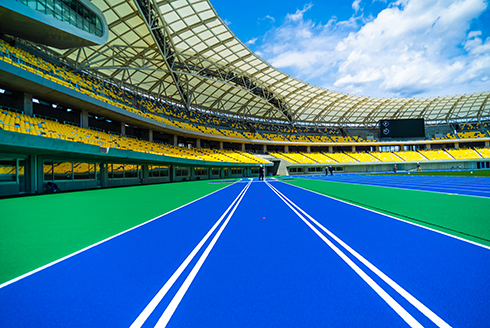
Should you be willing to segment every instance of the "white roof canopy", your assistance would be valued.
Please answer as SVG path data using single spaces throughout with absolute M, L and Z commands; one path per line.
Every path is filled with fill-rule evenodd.
M 372 124 L 382 119 L 421 118 L 431 121 L 447 121 L 459 119 L 490 117 L 490 92 L 442 97 L 422 98 L 380 98 L 352 95 L 324 89 L 301 81 L 273 67 L 255 54 L 234 35 L 218 15 L 208 0 L 94 0 L 91 2 L 103 11 L 109 27 L 109 41 L 104 45 L 65 50 L 55 50 L 63 57 L 84 70 L 99 72 L 112 80 L 137 89 L 142 92 L 191 107 L 224 114 L 274 121 L 344 124 Z M 143 4 L 158 11 L 152 16 L 141 9 Z M 157 41 L 160 35 L 167 45 Z

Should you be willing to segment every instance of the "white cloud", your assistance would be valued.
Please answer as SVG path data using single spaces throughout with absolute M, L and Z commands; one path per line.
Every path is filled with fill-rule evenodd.
M 247 45 L 251 45 L 255 44 L 258 39 L 256 36 L 255 38 L 253 38 L 246 42 Z
M 228 24 L 228 26 L 232 24 L 231 21 L 230 21 L 227 19 L 224 20 L 224 21 L 227 26 Z
M 275 18 L 269 15 L 266 15 L 265 18 L 268 19 L 269 19 L 273 22 L 275 22 Z
M 312 5 L 311 3 L 304 6 L 303 10 L 300 10 L 298 9 L 295 14 L 287 14 L 286 18 L 292 21 L 299 21 L 303 20 L 303 14 L 307 11 L 312 8 L 313 4 Z
M 349 20 L 339 21 L 333 16 L 325 26 L 303 19 L 303 13 L 312 8 L 311 4 L 287 16 L 284 24 L 268 33 L 260 50 L 264 58 L 278 68 L 287 69 L 288 73 L 316 84 L 339 91 L 359 93 L 372 96 L 420 96 L 456 94 L 490 89 L 489 79 L 490 73 L 490 38 L 482 39 L 482 32 L 470 30 L 471 22 L 487 9 L 488 3 L 484 0 L 400 0 L 390 4 L 375 17 L 353 16 Z M 356 0 L 351 6 L 357 11 L 360 7 L 360 1 Z
M 360 8 L 360 4 L 361 0 L 355 0 L 352 4 L 352 8 L 354 9 L 356 13 L 358 12 Z

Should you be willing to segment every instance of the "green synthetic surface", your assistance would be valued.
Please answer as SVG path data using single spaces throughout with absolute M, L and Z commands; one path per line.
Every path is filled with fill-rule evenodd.
M 210 183 L 206 181 L 187 182 L 131 187 L 53 194 L 0 200 L 0 284 L 119 233 L 170 211 L 231 184 L 232 183 Z
M 312 180 L 300 178 L 294 181 L 284 181 L 287 183 L 357 205 L 425 226 L 485 245 L 490 246 L 490 198 L 455 195 L 440 193 L 374 186 L 358 185 L 346 183 Z

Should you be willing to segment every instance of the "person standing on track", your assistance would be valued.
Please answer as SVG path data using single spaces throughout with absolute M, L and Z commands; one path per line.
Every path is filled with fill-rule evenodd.
M 264 167 L 261 165 L 260 164 L 259 171 L 259 181 L 262 180 L 264 180 Z
M 416 167 L 417 165 L 417 172 L 421 172 L 421 169 L 420 164 L 418 161 Z
M 328 176 L 329 171 L 329 167 L 327 167 L 329 166 L 325 167 L 325 175 Z
M 394 168 L 394 172 L 396 175 L 397 171 L 397 166 L 395 163 Z
M 333 171 L 334 171 L 332 166 L 329 166 L 328 171 L 329 169 L 330 175 L 334 176 L 333 175 Z

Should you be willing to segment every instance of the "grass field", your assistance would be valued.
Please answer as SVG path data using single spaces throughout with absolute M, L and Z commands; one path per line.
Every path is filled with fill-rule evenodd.
M 118 188 L 64 193 L 6 199 L 0 200 L 0 284 L 53 261 L 154 218 L 224 187 L 231 183 L 211 183 L 205 181 L 187 182 Z

